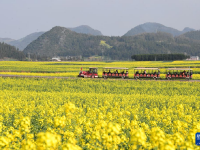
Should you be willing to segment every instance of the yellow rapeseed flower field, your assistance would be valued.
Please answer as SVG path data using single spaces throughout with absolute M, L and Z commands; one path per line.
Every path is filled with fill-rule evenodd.
M 120 149 L 147 149 L 173 150 L 178 149 L 200 149 L 195 143 L 195 136 L 196 132 L 200 132 L 200 82 L 194 82 L 174 81 L 170 82 L 162 81 L 139 81 L 121 80 L 69 79 L 56 79 L 12 78 L 6 78 L 0 77 L 0 149 L 49 150 L 75 150 L 88 149 L 101 150 L 105 149 L 109 150 Z

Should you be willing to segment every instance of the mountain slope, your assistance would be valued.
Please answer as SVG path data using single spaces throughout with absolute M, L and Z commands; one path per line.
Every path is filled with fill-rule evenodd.
M 20 50 L 21 50 L 21 51 L 25 49 L 27 45 L 31 43 L 31 42 L 35 40 L 45 32 L 35 32 L 37 33 L 33 33 L 29 35 L 28 35 L 25 37 L 21 39 L 17 40 L 15 40 L 7 43 L 9 44 L 16 47 Z
M 8 43 L 12 41 L 14 41 L 14 39 L 8 38 L 0 38 L 0 42 L 4 43 L 2 42 L 7 43 Z
M 132 36 L 137 35 L 143 33 L 149 33 L 164 32 L 172 34 L 174 36 L 178 36 L 185 33 L 190 31 L 194 31 L 195 30 L 187 27 L 186 29 L 185 27 L 183 31 L 180 31 L 176 29 L 170 28 L 172 27 L 167 27 L 161 24 L 157 23 L 144 23 L 144 24 L 137 26 L 134 28 L 133 28 L 127 32 L 124 36 Z
M 102 33 L 101 32 L 90 27 L 86 25 L 82 25 L 74 28 L 67 28 L 71 30 L 71 31 L 75 31 L 76 33 L 80 33 L 92 35 L 102 35 Z
M 5 43 L 1 43 L 0 41 L 0 59 L 3 59 L 4 57 L 9 58 L 13 58 L 19 60 L 24 60 L 25 58 L 25 57 L 24 53 L 19 51 L 13 46 L 9 45 Z
M 200 42 L 186 38 L 178 37 L 174 37 L 170 34 L 161 32 L 155 33 L 144 33 L 139 35 L 133 36 L 114 37 L 100 36 L 95 36 L 84 34 L 77 33 L 63 27 L 54 27 L 49 31 L 40 36 L 40 37 L 31 43 L 25 48 L 24 53 L 38 54 L 42 56 L 46 56 L 51 57 L 56 55 L 61 56 L 75 56 L 82 55 L 83 57 L 87 57 L 95 55 L 101 56 L 103 51 L 103 55 L 109 57 L 113 59 L 118 60 L 130 59 L 130 56 L 137 54 L 155 54 L 178 53 L 186 53 L 190 55 L 200 55 Z M 107 44 L 110 45 L 110 49 L 100 46 L 100 40 L 106 41 Z

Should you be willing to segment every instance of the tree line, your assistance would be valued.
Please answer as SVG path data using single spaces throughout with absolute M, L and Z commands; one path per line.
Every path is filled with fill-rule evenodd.
M 179 60 L 183 60 L 189 58 L 190 56 L 182 54 L 144 54 L 142 55 L 135 55 L 131 56 L 131 58 L 137 61 L 168 61 Z
M 0 59 L 7 58 L 5 57 L 10 58 L 11 58 L 19 60 L 25 60 L 26 58 L 25 54 L 24 53 L 20 51 L 16 48 L 13 46 L 7 44 L 5 43 L 1 43 L 0 41 Z

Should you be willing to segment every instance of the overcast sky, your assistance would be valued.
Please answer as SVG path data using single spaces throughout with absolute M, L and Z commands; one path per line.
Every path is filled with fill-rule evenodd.
M 0 38 L 8 38 L 19 39 L 33 32 L 46 31 L 50 30 L 53 26 L 74 27 L 82 25 L 87 25 L 102 32 L 103 35 L 114 36 L 120 36 L 126 33 L 127 31 L 136 26 L 148 22 L 155 22 L 160 23 L 166 26 L 181 30 L 185 27 L 190 27 L 199 30 L 200 28 L 200 0 L 0 0 Z

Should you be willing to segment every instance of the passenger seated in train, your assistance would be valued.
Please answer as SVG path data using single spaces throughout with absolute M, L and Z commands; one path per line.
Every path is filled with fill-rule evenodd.
M 185 69 L 181 74 L 181 75 L 185 75 L 185 71 L 186 73 Z
M 124 74 L 124 71 L 120 72 L 123 74 Z
M 110 71 L 110 69 L 108 73 L 112 73 Z
M 126 74 L 128 74 L 128 70 L 127 69 Z
M 156 75 L 156 71 L 155 71 L 153 75 Z
M 118 70 L 116 70 L 115 73 L 118 74 Z
M 167 75 L 171 75 L 172 74 L 168 71 Z
M 143 74 L 146 74 L 146 70 L 144 70 Z
M 157 74 L 160 75 L 160 71 L 159 70 Z
M 137 72 L 136 70 L 136 74 L 139 74 L 138 70 Z

